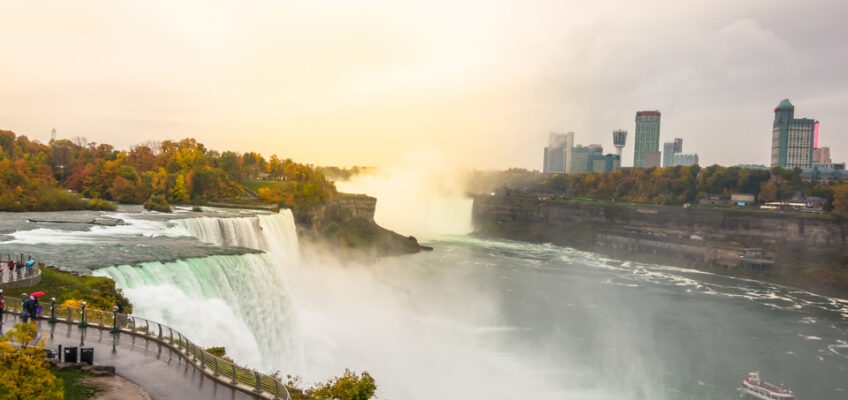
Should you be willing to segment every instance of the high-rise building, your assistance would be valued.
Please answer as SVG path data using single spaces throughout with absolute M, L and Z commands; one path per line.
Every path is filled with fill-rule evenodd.
M 573 146 L 574 134 L 572 131 L 565 134 L 559 133 L 551 133 L 549 136 L 549 144 L 544 150 L 544 156 L 543 173 L 567 173 L 570 169 L 569 161 L 571 156 L 571 147 Z
M 813 150 L 813 162 L 814 166 L 833 163 L 830 156 L 830 151 L 829 147 L 820 147 Z
M 617 154 L 621 159 L 623 147 L 625 146 L 627 134 L 627 131 L 619 129 L 614 131 L 613 132 L 614 148 L 615 146 Z
M 593 162 L 593 166 L 592 171 L 596 173 L 601 173 L 614 171 L 620 168 L 620 156 L 616 154 L 607 154 L 597 158 Z
M 659 141 L 661 113 L 658 111 L 639 111 L 636 115 L 634 162 L 634 167 L 645 168 L 649 168 L 650 166 L 646 166 L 644 160 L 644 153 L 648 152 L 652 152 L 656 153 L 656 162 L 650 164 L 653 166 L 659 166 Z M 654 156 L 652 154 L 652 162 Z
M 571 173 L 584 173 L 594 171 L 594 164 L 595 160 L 603 158 L 603 151 L 601 145 L 593 144 L 588 146 L 583 146 L 579 145 L 573 148 L 572 150 Z
M 672 157 L 675 153 L 674 150 L 675 144 L 672 142 L 667 142 L 663 144 L 662 159 L 662 166 L 665 167 L 671 166 L 672 161 Z
M 642 164 L 642 168 L 649 168 L 660 167 L 661 157 L 661 152 L 657 151 L 646 151 L 642 153 L 643 157 Z
M 794 107 L 788 99 L 784 99 L 774 110 L 775 114 L 772 135 L 772 148 L 771 167 L 778 166 L 785 168 L 811 168 L 813 164 L 813 150 L 817 144 L 819 125 L 818 121 L 806 118 L 800 119 L 794 118 Z
M 683 138 L 675 138 L 673 142 L 668 142 L 664 143 L 663 147 L 662 158 L 662 166 L 665 167 L 678 165 L 682 164 L 674 164 L 673 159 L 676 154 L 682 153 L 683 142 Z
M 671 162 L 669 166 L 683 166 L 694 165 L 699 163 L 699 159 L 696 153 L 689 154 L 681 153 L 674 153 L 671 159 Z

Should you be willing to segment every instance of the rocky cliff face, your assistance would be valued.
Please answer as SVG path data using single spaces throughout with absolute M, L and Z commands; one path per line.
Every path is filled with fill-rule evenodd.
M 527 198 L 483 196 L 474 199 L 473 220 L 478 230 L 494 224 L 543 224 L 547 227 L 534 239 L 541 240 L 558 235 L 561 231 L 587 224 L 596 230 L 633 230 L 668 236 L 687 237 L 694 235 L 704 239 L 730 242 L 752 247 L 792 249 L 799 251 L 848 250 L 848 225 L 844 219 L 837 217 L 729 209 L 690 209 L 667 207 L 616 206 L 576 202 L 543 201 Z
M 321 206 L 305 211 L 294 211 L 300 237 L 314 243 L 328 243 L 336 249 L 341 249 L 348 256 L 359 258 L 372 258 L 384 256 L 416 253 L 425 248 L 419 245 L 414 237 L 401 235 L 381 227 L 374 220 L 377 199 L 369 196 L 340 193 L 338 196 Z
M 477 235 L 524 241 L 549 243 L 614 255 L 638 261 L 676 265 L 785 284 L 848 299 L 848 219 L 840 215 L 814 215 L 731 209 L 693 209 L 590 203 L 575 201 L 540 200 L 530 197 L 504 196 L 481 196 L 475 198 L 472 214 Z

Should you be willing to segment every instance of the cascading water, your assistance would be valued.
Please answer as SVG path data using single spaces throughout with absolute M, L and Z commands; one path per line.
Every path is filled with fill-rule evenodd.
M 283 210 L 277 214 L 262 214 L 251 217 L 223 218 L 212 218 L 208 217 L 181 219 L 173 222 L 185 229 L 189 234 L 206 242 L 213 243 L 218 245 L 237 246 L 266 251 L 271 253 L 287 262 L 296 262 L 298 254 L 298 240 L 293 216 L 290 210 Z
M 232 356 L 242 362 L 267 371 L 287 370 L 297 363 L 298 356 L 294 342 L 290 292 L 283 267 L 296 264 L 298 257 L 298 244 L 291 211 L 285 210 L 278 214 L 231 218 L 193 218 L 173 221 L 190 235 L 214 244 L 245 247 L 269 252 L 264 254 L 194 258 L 167 263 L 153 262 L 132 266 L 124 265 L 100 269 L 93 274 L 112 278 L 134 304 L 136 315 L 163 322 L 187 334 L 201 345 L 208 346 L 225 345 Z

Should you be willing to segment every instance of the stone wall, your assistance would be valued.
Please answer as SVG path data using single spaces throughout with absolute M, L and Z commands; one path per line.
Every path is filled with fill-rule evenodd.
M 37 266 L 33 266 L 33 272 L 31 276 L 24 276 L 20 279 L 10 281 L 0 282 L 0 289 L 6 290 L 11 289 L 27 287 L 31 287 L 36 285 L 40 282 L 42 277 L 40 268 Z M 9 271 L 4 271 L 7 273 Z

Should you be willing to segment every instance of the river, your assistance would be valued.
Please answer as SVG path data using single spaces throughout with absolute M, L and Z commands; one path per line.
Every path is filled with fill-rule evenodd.
M 255 368 L 302 376 L 307 383 L 340 375 L 345 368 L 370 372 L 377 380 L 380 399 L 518 399 L 738 399 L 736 388 L 748 371 L 760 371 L 767 381 L 787 383 L 803 399 L 848 399 L 848 302 L 790 288 L 663 266 L 631 262 L 555 246 L 480 239 L 465 235 L 433 235 L 424 242 L 436 250 L 410 256 L 385 258 L 372 265 L 340 264 L 327 254 L 301 252 L 290 211 L 275 214 L 208 209 L 200 214 L 183 208 L 173 215 L 143 212 L 137 207 L 123 207 L 112 213 L 78 212 L 16 214 L 0 213 L 0 254 L 26 252 L 56 266 L 113 278 L 132 301 L 137 315 L 165 322 L 205 346 L 225 346 L 232 357 Z M 96 217 L 121 218 L 125 223 L 116 227 L 28 222 L 27 218 L 84 221 Z

